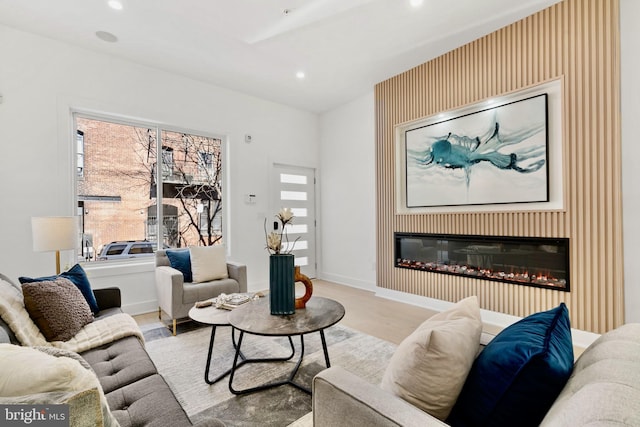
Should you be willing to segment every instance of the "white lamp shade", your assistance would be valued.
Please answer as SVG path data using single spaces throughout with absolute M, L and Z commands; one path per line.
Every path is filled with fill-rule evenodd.
M 68 217 L 32 217 L 33 250 L 37 252 L 56 251 L 76 248 L 78 243 L 78 234 L 77 230 L 78 218 L 73 216 Z

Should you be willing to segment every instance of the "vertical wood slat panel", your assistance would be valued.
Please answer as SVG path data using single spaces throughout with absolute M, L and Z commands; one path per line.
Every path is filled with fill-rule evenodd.
M 377 256 L 378 286 L 444 300 L 455 301 L 471 294 L 478 294 L 483 308 L 520 316 L 551 308 L 564 301 L 569 307 L 573 327 L 602 333 L 622 324 L 624 319 L 622 252 L 621 149 L 619 99 L 619 69 L 618 0 L 567 0 L 376 85 L 375 92 L 376 105 Z M 402 215 L 396 214 L 396 180 L 395 125 L 558 78 L 562 78 L 563 104 L 563 187 L 565 206 L 563 211 L 503 212 Z M 393 268 L 393 231 L 557 237 L 570 237 L 571 293 Z

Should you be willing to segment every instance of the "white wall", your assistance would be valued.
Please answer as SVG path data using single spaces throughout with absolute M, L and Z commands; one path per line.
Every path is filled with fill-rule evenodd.
M 321 116 L 321 186 L 320 209 L 321 247 L 319 277 L 339 283 L 374 290 L 376 284 L 375 263 L 376 256 L 375 195 L 375 125 L 374 96 L 371 92 Z
M 640 20 L 640 3 L 636 0 L 620 0 L 621 40 L 621 114 L 622 136 L 622 185 L 624 244 L 625 309 L 625 322 L 640 322 L 640 278 L 637 267 L 640 256 L 640 179 L 637 163 L 640 158 L 640 122 L 638 118 L 640 114 L 640 58 L 637 54 L 640 50 L 640 32 L 637 25 Z
M 73 155 L 75 150 L 70 109 L 77 108 L 154 121 L 195 131 L 226 135 L 228 139 L 228 183 L 225 201 L 228 205 L 227 218 L 231 232 L 227 239 L 230 258 L 248 264 L 249 288 L 257 290 L 267 288 L 268 256 L 264 248 L 263 218 L 275 215 L 269 206 L 269 176 L 273 162 L 318 168 L 319 119 L 317 115 L 287 107 L 108 56 L 91 52 L 49 39 L 0 26 L 0 94 L 4 97 L 0 109 L 0 185 L 2 205 L 0 211 L 0 271 L 14 279 L 21 275 L 34 276 L 52 274 L 55 256 L 51 253 L 33 253 L 31 242 L 30 217 L 38 215 L 74 215 Z M 94 287 L 122 286 L 125 309 L 130 312 L 148 311 L 157 308 L 152 268 L 137 265 L 128 267 L 94 270 L 87 268 Z M 242 199 L 245 193 L 257 194 L 256 205 L 246 205 Z M 63 264 L 73 263 L 72 253 L 63 252 Z M 250 145 L 244 142 L 244 134 L 251 134 L 254 140 Z M 184 66 L 199 66 L 196 61 Z M 115 271 L 126 276 L 113 276 Z

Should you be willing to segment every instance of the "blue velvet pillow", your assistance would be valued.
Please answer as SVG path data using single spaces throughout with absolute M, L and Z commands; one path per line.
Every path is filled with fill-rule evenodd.
M 169 259 L 171 267 L 178 270 L 183 274 L 184 278 L 184 282 L 192 282 L 192 270 L 190 257 L 190 253 L 188 249 L 184 249 L 172 250 L 169 249 L 165 251 Z
M 99 308 L 87 276 L 83 268 L 78 264 L 77 264 L 67 271 L 62 273 L 58 276 L 51 276 L 35 278 L 25 277 L 18 277 L 21 284 L 34 282 L 53 281 L 58 277 L 63 277 L 68 279 L 79 289 L 89 305 L 91 311 L 95 314 L 99 313 Z
M 566 383 L 572 371 L 574 359 L 569 316 L 567 307 L 563 303 L 551 310 L 531 315 L 506 328 L 489 343 L 475 360 L 456 403 L 447 421 L 451 426 L 458 427 L 485 426 L 538 426 Z

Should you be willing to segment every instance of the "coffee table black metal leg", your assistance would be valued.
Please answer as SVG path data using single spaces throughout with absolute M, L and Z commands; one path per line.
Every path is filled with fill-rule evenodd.
M 226 376 L 231 373 L 231 368 L 224 372 L 214 379 L 210 379 L 209 376 L 210 369 L 213 350 L 215 338 L 216 325 L 212 325 L 212 328 L 208 353 L 205 371 L 204 378 L 206 383 L 210 385 L 214 384 Z M 232 327 L 232 342 L 235 350 L 237 350 L 235 339 L 235 328 Z M 246 358 L 241 351 L 239 355 L 242 359 L 242 361 L 239 365 L 241 366 Z
M 237 346 L 235 338 L 235 332 L 236 330 L 233 326 L 232 328 L 232 340 L 233 348 L 236 349 L 237 349 Z M 245 358 L 241 355 L 243 358 L 243 359 Z
M 303 359 L 305 350 L 304 339 L 304 335 L 300 335 L 301 348 L 299 357 L 295 366 L 290 373 L 287 380 L 273 382 L 250 388 L 239 390 L 233 388 L 233 379 L 236 371 L 243 363 L 260 363 L 284 361 L 290 360 L 295 353 L 295 349 L 292 340 L 291 336 L 288 337 L 292 351 L 291 355 L 287 358 L 248 359 L 245 359 L 238 363 L 238 359 L 241 354 L 241 343 L 245 333 L 241 330 L 236 353 L 231 370 L 231 374 L 229 380 L 229 389 L 232 393 L 237 395 L 250 393 L 264 390 L 287 384 L 291 385 L 308 394 L 311 394 L 311 390 L 294 381 Z M 321 341 L 326 365 L 327 368 L 331 367 L 324 330 L 320 330 Z
M 300 335 L 301 343 L 301 352 L 300 357 L 295 367 L 290 374 L 288 380 L 281 383 L 282 384 L 287 384 L 291 385 L 308 394 L 312 394 L 310 389 L 299 384 L 293 381 L 298 371 L 304 356 L 305 349 L 304 344 L 304 335 Z M 278 385 L 280 384 L 275 384 Z
M 242 342 L 244 336 L 244 332 L 242 331 L 241 330 L 238 342 L 238 346 L 237 346 L 229 378 L 229 390 L 234 394 L 241 394 L 235 390 L 234 390 L 232 385 L 235 372 L 238 366 L 237 365 L 236 367 L 239 356 Z
M 330 363 L 328 351 L 325 337 L 324 332 L 325 331 L 321 329 L 319 332 L 320 332 L 321 340 L 325 359 L 326 367 L 330 369 Z
M 244 335 L 244 331 L 240 331 L 240 335 L 229 379 L 229 390 L 235 395 L 246 394 L 271 388 L 285 384 L 290 384 L 310 394 L 310 390 L 293 382 L 293 380 L 301 364 L 304 353 L 304 342 L 302 334 L 301 337 L 301 351 L 300 356 L 294 368 L 290 374 L 288 379 L 284 381 L 279 381 L 265 384 L 260 386 L 239 390 L 233 387 L 233 380 L 236 370 L 245 363 L 258 363 L 281 362 L 290 360 L 295 354 L 295 348 L 291 336 L 288 337 L 292 352 L 288 357 L 274 358 L 246 359 L 238 363 L 239 354 L 241 353 L 241 346 Z

